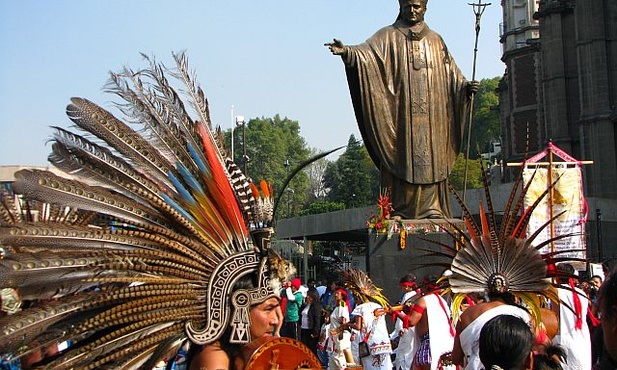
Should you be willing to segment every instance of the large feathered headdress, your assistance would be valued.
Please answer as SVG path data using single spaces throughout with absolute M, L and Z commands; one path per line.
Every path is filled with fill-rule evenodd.
M 82 98 L 72 98 L 66 112 L 82 134 L 56 127 L 49 161 L 71 176 L 67 178 L 46 171 L 24 170 L 18 172 L 13 188 L 21 199 L 5 196 L 0 206 L 0 287 L 18 295 L 23 302 L 21 311 L 0 319 L 0 349 L 21 355 L 53 343 L 70 342 L 70 346 L 50 363 L 50 367 L 75 368 L 151 368 L 159 359 L 171 356 L 188 339 L 194 343 L 205 344 L 218 340 L 227 332 L 231 343 L 249 342 L 249 308 L 279 293 L 278 280 L 288 278 L 293 268 L 269 248 L 272 219 L 272 194 L 269 185 L 253 186 L 226 153 L 221 130 L 211 128 L 208 103 L 188 67 L 185 54 L 174 54 L 176 65 L 172 71 L 148 57 L 149 69 L 112 73 L 108 90 L 124 100 L 118 107 L 126 117 L 126 123 L 92 102 Z M 234 289 L 240 280 L 249 280 L 251 288 Z
M 348 269 L 340 271 L 344 279 L 344 286 L 351 291 L 352 295 L 361 301 L 367 302 L 368 301 L 372 301 L 379 304 L 385 308 L 389 308 L 390 306 L 388 299 L 383 294 L 382 289 L 376 286 L 370 278 L 364 271 L 352 268 L 348 268 Z
M 531 215 L 536 207 L 556 183 L 548 187 L 540 197 L 527 209 L 523 209 L 523 200 L 531 182 L 522 186 L 522 175 L 518 178 L 507 202 L 500 225 L 498 225 L 487 179 L 483 176 L 487 211 L 480 203 L 480 224 L 477 223 L 469 209 L 452 187 L 451 189 L 462 209 L 467 230 L 462 230 L 455 224 L 451 224 L 455 232 L 446 231 L 456 240 L 454 245 L 436 242 L 443 247 L 441 251 L 427 251 L 429 255 L 447 258 L 444 262 L 438 261 L 436 265 L 447 267 L 451 271 L 439 280 L 447 286 L 443 294 L 453 293 L 452 313 L 455 322 L 466 295 L 470 293 L 510 293 L 519 299 L 530 308 L 537 324 L 541 322 L 541 296 L 559 302 L 557 291 L 551 287 L 558 284 L 551 279 L 563 275 L 554 268 L 555 263 L 574 260 L 559 256 L 572 250 L 539 253 L 542 248 L 558 239 L 571 237 L 572 233 L 554 237 L 533 246 L 533 241 L 541 231 L 561 214 L 556 215 L 530 236 L 524 237 Z

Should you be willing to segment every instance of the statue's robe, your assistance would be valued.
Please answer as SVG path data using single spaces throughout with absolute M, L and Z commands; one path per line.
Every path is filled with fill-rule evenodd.
M 446 181 L 452 169 L 460 148 L 469 96 L 467 92 L 467 81 L 456 65 L 440 35 L 433 31 L 423 22 L 412 27 L 400 20 L 391 25 L 382 28 L 362 44 L 346 47 L 343 54 L 351 96 L 359 128 L 370 156 L 380 170 L 382 179 L 382 187 L 390 188 L 394 214 L 407 219 L 416 219 L 432 217 L 450 217 L 449 194 Z

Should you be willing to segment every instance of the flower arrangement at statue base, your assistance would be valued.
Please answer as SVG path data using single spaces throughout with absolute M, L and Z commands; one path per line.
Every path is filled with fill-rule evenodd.
M 447 223 L 437 222 L 433 220 L 404 220 L 397 216 L 392 216 L 393 209 L 388 189 L 381 191 L 377 204 L 377 213 L 371 212 L 371 216 L 366 224 L 369 230 L 369 234 L 375 233 L 376 238 L 380 235 L 386 235 L 387 240 L 391 239 L 394 234 L 398 235 L 399 239 L 399 245 L 400 249 L 406 249 L 406 236 L 412 234 L 417 234 L 424 235 L 439 232 L 444 232 L 448 229 L 452 229 L 451 225 Z
M 392 207 L 392 203 L 390 197 L 388 189 L 381 189 L 377 204 L 377 212 L 376 214 L 372 212 L 370 217 L 366 224 L 369 230 L 369 233 L 375 232 L 379 234 L 380 233 L 385 233 L 390 228 L 391 214 L 394 210 Z

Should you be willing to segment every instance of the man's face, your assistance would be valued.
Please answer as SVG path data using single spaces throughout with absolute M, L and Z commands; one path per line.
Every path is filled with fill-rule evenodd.
M 251 319 L 250 329 L 251 341 L 266 336 L 271 336 L 278 322 L 277 312 L 280 308 L 279 299 L 272 297 L 260 304 L 252 307 L 250 310 L 250 321 Z
M 596 286 L 596 288 L 600 288 L 602 284 L 601 280 L 598 278 L 592 278 L 590 282 Z
M 400 0 L 401 16 L 402 20 L 412 25 L 424 21 L 424 17 L 426 10 L 426 3 L 422 0 Z

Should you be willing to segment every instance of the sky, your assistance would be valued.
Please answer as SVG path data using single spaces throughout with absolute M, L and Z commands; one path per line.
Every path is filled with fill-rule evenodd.
M 310 0 L 306 1 L 260 0 L 0 0 L 0 165 L 46 165 L 50 150 L 51 126 L 70 127 L 72 122 L 66 117 L 65 109 L 72 96 L 87 98 L 110 110 L 115 97 L 102 91 L 111 71 L 119 71 L 124 67 L 135 69 L 148 66 L 139 53 L 147 54 L 169 65 L 173 64 L 172 52 L 185 51 L 210 104 L 213 124 L 229 129 L 236 114 L 246 119 L 279 116 L 297 121 L 309 147 L 325 151 L 346 144 L 351 134 L 360 138 L 340 57 L 333 56 L 323 44 L 337 38 L 349 45 L 361 43 L 380 28 L 393 22 L 398 12 L 398 2 L 394 0 Z M 475 34 L 474 26 L 475 18 L 470 0 L 430 0 L 425 20 L 430 27 L 442 35 L 459 67 L 468 78 L 472 78 Z M 501 77 L 506 69 L 500 58 L 499 25 L 502 21 L 501 2 L 493 1 L 483 13 L 477 51 L 476 79 Z

